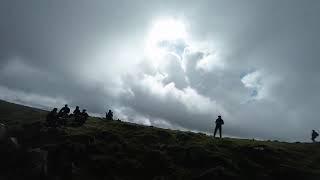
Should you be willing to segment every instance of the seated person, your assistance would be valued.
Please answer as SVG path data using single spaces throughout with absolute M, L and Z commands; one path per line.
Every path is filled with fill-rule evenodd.
M 55 108 L 50 112 L 49 112 L 46 118 L 47 124 L 48 126 L 55 127 L 57 126 L 58 117 L 57 112 L 57 108 Z
M 89 116 L 86 111 L 86 109 L 83 109 L 83 110 L 78 118 L 75 119 L 76 124 L 80 125 L 80 126 L 84 124 L 87 120 Z
M 67 117 L 69 115 L 70 111 L 70 109 L 67 104 L 59 111 L 58 116 L 59 117 Z
M 110 109 L 108 113 L 106 113 L 106 119 L 109 120 L 113 120 L 113 113 Z
M 88 119 L 89 115 L 87 114 L 86 109 L 83 109 L 83 110 L 81 114 L 82 118 L 83 118 L 84 122 Z
M 80 116 L 81 114 L 81 110 L 80 112 L 79 106 L 76 106 L 76 108 L 73 112 L 73 116 L 76 117 Z

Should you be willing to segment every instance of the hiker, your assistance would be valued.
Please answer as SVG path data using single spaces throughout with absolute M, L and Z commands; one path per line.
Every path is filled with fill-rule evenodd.
M 70 111 L 70 109 L 67 104 L 59 111 L 58 116 L 59 117 L 67 117 L 69 115 Z
M 216 124 L 214 132 L 214 138 L 215 138 L 217 130 L 219 130 L 219 134 L 221 139 L 222 137 L 222 126 L 224 123 L 224 122 L 220 115 L 219 115 L 215 122 Z
M 311 140 L 315 143 L 316 142 L 315 139 L 320 135 L 314 130 L 312 130 L 312 132 L 311 137 L 312 135 Z
M 79 125 L 82 126 L 87 120 L 89 116 L 86 111 L 86 109 L 82 109 L 84 110 L 82 111 L 79 119 L 78 120 Z
M 57 108 L 55 108 L 50 112 L 49 112 L 46 118 L 47 124 L 47 126 L 54 127 L 55 127 L 57 126 L 58 116 L 57 112 Z
M 72 112 L 74 113 L 69 116 L 74 118 L 73 121 L 73 122 L 78 123 L 76 122 L 80 122 L 81 114 L 81 112 L 79 106 L 76 106 L 76 109 Z
M 89 116 L 86 111 L 86 109 L 83 109 L 82 113 L 81 114 L 82 118 L 83 117 L 86 121 Z
M 113 120 L 113 113 L 110 109 L 107 114 L 106 112 L 106 119 L 109 120 Z
M 73 112 L 73 116 L 76 117 L 80 116 L 81 112 L 78 105 L 77 107 L 76 105 L 76 108 Z

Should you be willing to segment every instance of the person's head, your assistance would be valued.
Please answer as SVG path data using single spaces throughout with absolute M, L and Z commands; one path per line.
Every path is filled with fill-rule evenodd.
M 76 106 L 76 109 L 79 109 L 79 106 Z
M 57 108 L 55 108 L 51 111 L 56 112 L 57 112 Z
M 312 132 L 315 132 L 315 130 L 312 130 Z
M 85 113 L 86 112 L 86 108 L 85 110 L 84 108 L 82 112 Z
M 219 115 L 218 118 L 221 118 L 221 115 Z
M 110 112 L 111 112 L 110 108 L 109 111 Z
M 68 107 L 68 104 L 65 104 L 65 107 Z

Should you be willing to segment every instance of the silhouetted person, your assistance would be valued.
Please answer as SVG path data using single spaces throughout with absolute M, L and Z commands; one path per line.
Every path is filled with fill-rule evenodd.
M 57 126 L 58 116 L 57 112 L 57 108 L 55 108 L 50 112 L 48 113 L 46 119 L 48 127 L 49 126 L 53 127 Z
M 224 123 L 223 118 L 222 120 L 221 116 L 218 116 L 218 120 L 217 118 L 215 122 L 216 124 L 214 132 L 214 138 L 216 135 L 218 129 L 219 131 L 220 138 L 222 138 L 222 126 Z
M 80 108 L 79 110 L 79 106 L 76 106 L 76 108 L 73 112 L 73 114 L 76 118 L 77 117 L 81 114 Z
M 67 117 L 70 112 L 70 109 L 67 104 L 59 111 L 58 116 L 59 117 Z
M 312 132 L 311 137 L 312 135 L 311 139 L 313 142 L 317 142 L 314 140 L 320 135 L 314 130 L 312 130 Z
M 106 112 L 106 119 L 109 120 L 113 120 L 113 113 L 110 109 L 107 114 Z
M 83 125 L 87 120 L 89 116 L 86 111 L 86 109 L 82 109 L 84 110 L 81 112 L 80 122 L 79 120 L 79 125 Z

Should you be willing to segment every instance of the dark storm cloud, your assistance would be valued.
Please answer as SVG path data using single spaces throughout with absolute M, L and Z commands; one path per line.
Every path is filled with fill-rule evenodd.
M 320 4 L 317 0 L 299 1 L 140 1 L 47 1 L 33 0 L 27 1 L 5 0 L 0 2 L 0 98 L 25 104 L 48 108 L 67 102 L 72 106 L 79 105 L 86 108 L 93 113 L 102 113 L 108 108 L 115 109 L 119 116 L 135 122 L 165 127 L 205 131 L 210 131 L 210 124 L 217 114 L 223 114 L 226 122 L 225 131 L 231 136 L 269 138 L 291 140 L 306 140 L 311 129 L 320 127 L 316 112 L 320 104 L 318 93 L 320 89 L 319 80 L 320 25 L 318 21 Z M 191 38 L 189 41 L 164 41 L 157 45 L 171 52 L 166 57 L 165 63 L 157 68 L 151 67 L 149 59 L 144 56 L 145 41 L 152 21 L 159 17 L 171 17 L 181 19 L 186 22 L 187 31 Z

